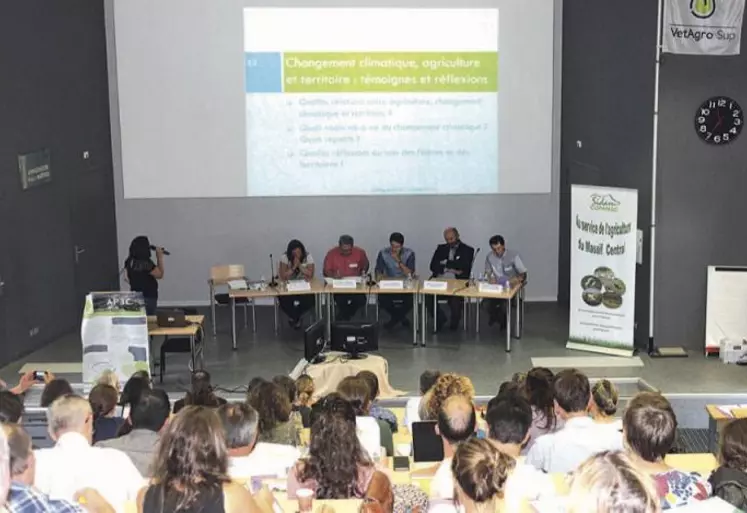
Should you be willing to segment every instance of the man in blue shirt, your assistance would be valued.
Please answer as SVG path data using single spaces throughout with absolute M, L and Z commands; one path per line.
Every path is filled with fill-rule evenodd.
M 415 253 L 409 248 L 404 247 L 404 237 L 400 232 L 395 232 L 390 235 L 390 245 L 379 252 L 377 257 L 375 270 L 378 279 L 405 279 L 414 275 L 415 271 Z M 410 324 L 406 316 L 413 307 L 411 294 L 380 294 L 378 300 L 381 307 L 389 314 L 390 320 L 383 326 L 389 331 L 399 324 L 409 328 Z

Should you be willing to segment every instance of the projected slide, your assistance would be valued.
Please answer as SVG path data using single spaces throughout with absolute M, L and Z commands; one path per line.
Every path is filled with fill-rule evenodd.
M 245 8 L 244 14 L 247 168 L 247 195 L 258 196 L 378 195 L 387 194 L 475 194 L 499 192 L 498 153 L 499 25 L 497 9 L 363 9 L 323 8 L 307 9 Z

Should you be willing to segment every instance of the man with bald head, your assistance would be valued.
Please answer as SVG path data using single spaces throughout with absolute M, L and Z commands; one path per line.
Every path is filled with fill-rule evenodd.
M 432 278 L 445 278 L 465 280 L 469 280 L 474 256 L 474 249 L 461 241 L 457 228 L 449 227 L 444 232 L 445 244 L 438 245 L 431 260 L 430 267 Z M 448 301 L 450 312 L 449 320 L 451 330 L 457 330 L 461 318 L 463 307 L 463 298 L 449 296 Z M 446 322 L 446 316 L 437 305 L 437 330 L 441 330 Z M 434 307 L 433 301 L 426 301 L 426 306 L 432 315 Z
M 430 489 L 433 497 L 443 499 L 452 499 L 454 490 L 451 466 L 452 459 L 459 444 L 467 440 L 475 434 L 477 427 L 477 419 L 474 405 L 469 398 L 460 395 L 456 395 L 446 399 L 438 415 L 436 431 L 442 438 L 444 453 L 444 459 L 435 473 Z

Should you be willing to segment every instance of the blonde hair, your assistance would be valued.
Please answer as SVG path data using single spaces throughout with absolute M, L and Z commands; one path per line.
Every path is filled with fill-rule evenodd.
M 77 431 L 83 428 L 83 427 L 92 414 L 91 407 L 89 401 L 82 397 L 74 395 L 66 395 L 55 400 L 49 407 L 47 411 L 48 425 L 49 432 L 56 435 L 64 431 Z
M 424 420 L 436 420 L 443 404 L 449 397 L 459 395 L 465 397 L 471 401 L 474 399 L 475 393 L 474 387 L 470 379 L 464 376 L 452 373 L 447 373 L 441 375 L 433 386 L 422 399 L 425 405 L 424 409 L 426 414 Z
M 657 513 L 661 511 L 659 499 L 650 476 L 637 469 L 625 452 L 614 452 L 606 451 L 593 456 L 580 465 L 572 475 L 566 513 Z
M 485 439 L 471 438 L 459 445 L 453 458 L 451 468 L 455 483 L 457 483 L 462 494 L 475 503 L 476 510 L 494 512 L 496 508 L 494 501 L 503 497 L 506 482 L 516 463 L 513 458 L 500 451 L 494 443 Z
M 315 389 L 313 378 L 306 374 L 303 374 L 297 378 L 295 382 L 297 394 L 296 398 L 298 403 L 303 406 L 310 406 Z
M 116 389 L 119 394 L 120 389 L 121 390 L 119 377 L 115 371 L 108 369 L 103 371 L 97 380 L 95 384 L 109 385 Z
M 618 397 L 619 399 L 617 388 L 608 379 L 602 379 L 597 381 L 592 388 L 592 397 L 595 404 L 599 411 L 605 415 L 610 416 L 614 415 L 617 411 Z

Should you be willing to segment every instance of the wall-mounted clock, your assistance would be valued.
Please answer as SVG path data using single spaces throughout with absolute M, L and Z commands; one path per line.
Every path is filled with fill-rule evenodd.
M 744 116 L 741 106 L 733 99 L 723 96 L 715 96 L 705 101 L 698 109 L 695 115 L 695 130 L 699 137 L 707 143 L 717 145 L 727 144 L 734 141 L 738 137 L 742 130 L 744 122 Z

